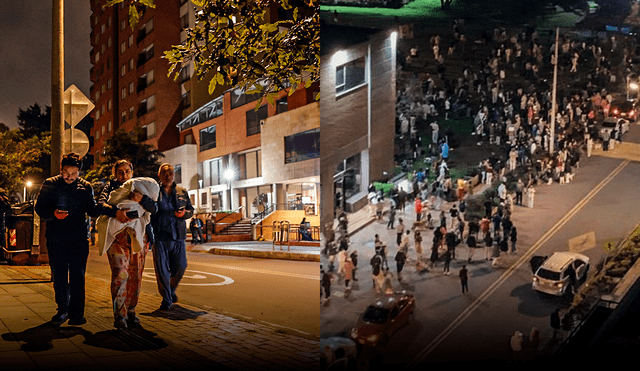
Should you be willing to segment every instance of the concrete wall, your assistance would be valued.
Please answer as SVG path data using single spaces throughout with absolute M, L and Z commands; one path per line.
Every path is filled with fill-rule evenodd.
M 340 63 L 335 60 L 338 50 L 330 50 L 322 59 L 320 81 L 322 99 L 320 103 L 321 132 L 321 211 L 323 228 L 330 225 L 333 220 L 334 201 L 333 178 L 339 162 L 360 152 L 368 159 L 368 163 L 362 166 L 362 170 L 369 173 L 363 175 L 362 180 L 370 182 L 382 178 L 385 171 L 391 173 L 394 167 L 394 151 L 396 87 L 395 66 L 395 45 L 390 36 L 392 31 L 382 31 L 368 37 L 368 41 L 355 45 L 342 48 L 342 57 Z M 368 83 L 345 93 L 337 94 L 335 89 L 336 67 L 364 56 L 369 63 Z M 366 189 L 367 183 L 361 186 Z
M 174 167 L 179 164 L 182 169 L 182 182 L 178 184 L 180 186 L 188 190 L 198 188 L 198 182 L 199 178 L 197 164 L 198 166 L 197 157 L 197 146 L 192 144 L 186 144 L 166 151 L 162 153 L 166 156 L 160 161 L 172 164 Z
M 263 178 L 266 183 L 275 183 L 295 179 L 315 176 L 319 178 L 320 172 L 320 158 L 313 159 L 287 164 L 285 164 L 285 154 L 284 137 L 320 127 L 320 121 L 319 104 L 315 102 L 293 110 L 268 118 L 262 128 L 262 160 Z

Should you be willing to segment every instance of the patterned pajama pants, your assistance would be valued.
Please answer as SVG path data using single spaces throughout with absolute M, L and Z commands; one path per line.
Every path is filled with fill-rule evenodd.
M 136 308 L 141 287 L 145 258 L 148 251 L 148 243 L 145 242 L 143 249 L 137 253 L 133 253 L 131 245 L 131 237 L 124 231 L 117 235 L 115 240 L 107 252 L 109 262 L 112 274 L 111 287 L 114 315 L 116 319 L 120 317 L 127 318 L 127 313 L 134 313 Z

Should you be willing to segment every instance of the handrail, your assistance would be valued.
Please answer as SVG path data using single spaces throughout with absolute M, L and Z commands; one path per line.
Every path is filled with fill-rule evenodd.
M 272 203 L 267 206 L 263 211 L 258 213 L 256 216 L 251 219 L 251 224 L 258 224 L 268 216 L 274 212 L 275 212 L 275 204 Z
M 232 210 L 226 215 L 219 220 L 214 223 L 219 223 L 226 218 L 230 216 L 243 208 L 245 206 L 241 206 L 237 208 L 233 210 Z

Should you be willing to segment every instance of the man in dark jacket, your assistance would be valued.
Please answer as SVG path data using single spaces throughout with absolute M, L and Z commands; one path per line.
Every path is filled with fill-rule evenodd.
M 193 216 L 193 210 L 188 193 L 185 189 L 176 185 L 174 181 L 174 169 L 172 165 L 165 163 L 160 166 L 158 174 L 160 182 L 160 194 L 157 202 L 158 212 L 152 215 L 151 222 L 155 236 L 155 243 L 153 251 L 154 265 L 159 292 L 162 297 L 161 310 L 170 310 L 173 303 L 177 302 L 175 291 L 187 267 L 186 250 L 185 242 L 186 236 L 186 220 Z
M 87 322 L 84 316 L 85 294 L 85 273 L 87 260 L 89 252 L 88 233 L 89 229 L 87 214 L 92 217 L 99 216 L 91 184 L 78 176 L 82 167 L 82 162 L 78 154 L 70 153 L 62 157 L 60 175 L 45 179 L 34 209 L 46 224 L 46 240 L 56 302 L 58 308 L 50 323 L 57 326 L 69 319 L 69 325 L 81 325 Z

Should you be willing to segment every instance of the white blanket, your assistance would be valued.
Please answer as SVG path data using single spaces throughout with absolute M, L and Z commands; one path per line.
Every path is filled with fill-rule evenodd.
M 115 236 L 128 227 L 127 231 L 131 237 L 131 246 L 134 253 L 139 253 L 144 245 L 144 237 L 146 226 L 150 221 L 151 213 L 147 211 L 138 203 L 127 198 L 134 189 L 156 201 L 159 194 L 159 185 L 154 179 L 146 177 L 140 177 L 128 180 L 120 187 L 110 193 L 107 203 L 121 209 L 129 209 L 128 211 L 137 211 L 140 217 L 132 220 L 127 223 L 121 223 L 115 218 L 111 218 L 105 215 L 100 216 L 97 221 L 96 225 L 99 237 L 98 244 L 100 255 L 103 255 L 111 246 L 115 240 Z

